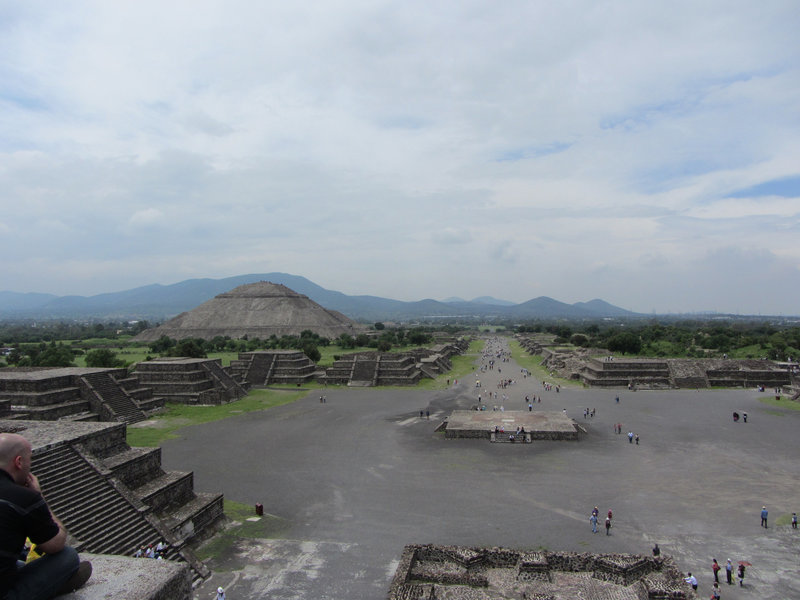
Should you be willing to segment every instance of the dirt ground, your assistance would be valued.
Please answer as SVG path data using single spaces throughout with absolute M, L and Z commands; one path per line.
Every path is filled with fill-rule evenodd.
M 654 543 L 699 579 L 699 598 L 711 595 L 711 559 L 750 562 L 743 587 L 722 584 L 722 599 L 800 599 L 800 531 L 789 527 L 789 514 L 800 509 L 800 465 L 796 458 L 800 444 L 800 412 L 773 408 L 758 401 L 765 395 L 754 390 L 648 391 L 566 389 L 545 391 L 541 381 L 523 377 L 515 363 L 499 363 L 494 370 L 479 374 L 484 400 L 489 389 L 509 396 L 505 409 L 526 410 L 525 394 L 543 398 L 533 410 L 564 410 L 588 431 L 579 441 L 538 441 L 531 444 L 492 444 L 484 440 L 448 439 L 434 430 L 453 409 L 470 409 L 477 397 L 474 374 L 445 391 L 329 388 L 325 405 L 318 402 L 319 390 L 290 405 L 181 430 L 184 437 L 163 443 L 163 464 L 166 469 L 193 470 L 196 491 L 222 491 L 228 499 L 249 504 L 262 503 L 266 512 L 282 519 L 280 538 L 241 540 L 209 563 L 215 574 L 194 593 L 197 599 L 213 598 L 217 586 L 225 586 L 228 599 L 383 599 L 405 544 L 425 543 L 580 551 L 649 553 Z M 588 518 L 594 505 L 604 514 L 613 508 L 612 535 L 592 534 Z M 769 529 L 759 527 L 762 504 L 769 509 Z M 748 422 L 733 423 L 732 411 L 748 412 Z M 517 384 L 497 391 L 498 380 L 514 378 Z M 640 445 L 628 443 L 628 430 L 640 435 Z M 584 408 L 596 409 L 596 417 L 583 419 Z M 419 418 L 419 410 L 430 411 L 430 419 Z M 614 434 L 615 423 L 622 423 L 623 434 Z

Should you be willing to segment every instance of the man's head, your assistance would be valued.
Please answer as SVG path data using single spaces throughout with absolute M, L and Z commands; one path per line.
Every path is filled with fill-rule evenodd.
M 30 443 L 21 435 L 9 433 L 0 433 L 0 468 L 8 472 L 16 483 L 22 485 L 26 485 L 30 474 L 32 450 Z

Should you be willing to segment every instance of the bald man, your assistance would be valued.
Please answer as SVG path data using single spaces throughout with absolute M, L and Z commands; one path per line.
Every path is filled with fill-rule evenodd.
M 0 433 L 0 598 L 4 600 L 49 600 L 55 597 L 78 589 L 88 580 L 91 574 L 91 563 L 79 560 L 77 552 L 71 547 L 66 545 L 67 533 L 60 521 L 53 515 L 43 497 L 38 480 L 31 472 L 32 446 L 24 437 L 18 434 Z M 36 544 L 39 552 L 45 552 L 44 556 L 26 564 L 20 559 L 27 537 Z

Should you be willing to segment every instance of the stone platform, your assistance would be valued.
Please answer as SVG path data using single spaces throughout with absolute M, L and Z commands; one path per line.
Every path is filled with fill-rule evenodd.
M 627 554 L 599 554 L 564 552 L 522 551 L 505 548 L 476 548 L 429 545 L 410 545 L 405 548 L 389 590 L 388 600 L 427 599 L 474 600 L 497 600 L 515 598 L 542 600 L 647 600 L 665 599 L 682 600 L 696 597 L 671 559 Z
M 516 432 L 518 427 L 522 427 L 526 435 L 526 441 L 541 440 L 578 440 L 579 430 L 577 423 L 563 412 L 555 411 L 491 411 L 455 410 L 450 415 L 445 425 L 445 438 L 479 438 L 500 441 L 507 440 L 509 434 Z M 505 431 L 493 439 L 496 427 Z

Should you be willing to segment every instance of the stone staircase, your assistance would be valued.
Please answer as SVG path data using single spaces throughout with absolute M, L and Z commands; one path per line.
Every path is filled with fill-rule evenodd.
M 210 377 L 214 382 L 214 387 L 228 400 L 234 400 L 243 397 L 247 394 L 247 389 L 235 379 L 216 361 L 205 361 L 201 364 L 201 368 L 207 371 Z
M 108 421 L 118 421 L 128 423 L 135 423 L 146 419 L 146 415 L 133 398 L 122 388 L 117 380 L 113 378 L 110 372 L 98 372 L 85 375 L 80 378 L 87 388 L 87 392 L 95 394 L 103 409 L 107 410 L 111 413 L 108 418 L 102 419 Z
M 154 394 L 168 401 L 189 404 L 219 404 L 234 400 L 246 394 L 245 388 L 222 369 L 218 359 L 166 358 L 138 363 L 134 375 L 138 381 L 139 387 L 152 389 Z
M 231 371 L 233 376 L 239 380 L 255 386 L 264 386 L 272 384 L 298 384 L 303 385 L 313 381 L 317 370 L 316 364 L 307 357 L 302 351 L 294 350 L 267 350 L 269 351 L 246 352 L 238 354 L 238 360 L 231 361 Z
M 98 434 L 81 435 L 78 439 L 34 449 L 32 469 L 40 479 L 43 491 L 53 511 L 64 523 L 79 550 L 95 553 L 124 555 L 131 556 L 138 548 L 164 541 L 168 546 L 163 558 L 190 563 L 195 581 L 207 577 L 209 571 L 186 544 L 196 538 L 200 539 L 214 530 L 216 524 L 223 516 L 223 498 L 221 494 L 194 494 L 192 473 L 164 472 L 161 468 L 161 448 L 130 448 L 125 441 L 124 424 L 101 429 Z
M 146 411 L 152 411 L 164 405 L 163 399 L 153 397 L 152 389 L 138 388 L 135 379 L 128 377 L 126 369 L 81 368 L 54 368 L 56 369 L 5 370 L 0 378 L 0 412 L 3 406 L 8 408 L 5 418 L 14 418 L 50 421 L 60 420 L 81 421 L 119 421 L 132 423 L 146 418 Z
M 353 387 L 359 387 L 372 386 L 377 378 L 377 370 L 379 362 L 377 357 L 373 358 L 362 357 L 356 356 L 351 373 L 350 380 L 347 385 Z
M 119 493 L 112 483 L 95 470 L 76 449 L 68 445 L 61 445 L 34 456 L 32 468 L 40 479 L 43 492 L 54 514 L 58 515 L 72 536 L 77 539 L 79 548 L 94 553 L 132 555 L 139 546 L 158 543 L 164 537 L 145 519 L 146 507 L 135 505 Z M 166 554 L 173 559 L 179 556 L 171 546 Z

